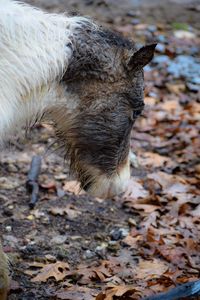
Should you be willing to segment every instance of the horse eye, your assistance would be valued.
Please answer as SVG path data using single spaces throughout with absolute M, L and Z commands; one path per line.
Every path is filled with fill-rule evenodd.
M 139 107 L 141 108 L 134 109 L 132 112 L 132 119 L 134 120 L 141 115 L 142 111 L 143 111 L 143 107 Z
M 135 119 L 140 116 L 142 111 L 140 110 L 135 110 L 134 112 L 133 110 L 132 117 L 134 119 Z

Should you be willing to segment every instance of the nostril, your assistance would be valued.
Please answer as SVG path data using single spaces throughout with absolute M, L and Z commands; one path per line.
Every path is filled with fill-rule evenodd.
M 85 190 L 87 192 L 90 188 L 92 186 L 92 182 L 91 181 L 87 179 L 88 180 L 84 179 L 86 180 L 81 181 L 81 188 Z
M 86 183 L 82 185 L 81 185 L 83 189 L 87 192 L 90 188 L 91 187 L 91 183 Z

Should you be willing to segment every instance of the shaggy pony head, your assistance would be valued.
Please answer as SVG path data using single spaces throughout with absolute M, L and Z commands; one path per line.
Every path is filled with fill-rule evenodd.
M 110 197 L 123 191 L 130 176 L 129 157 L 130 135 L 132 127 L 136 119 L 141 113 L 144 107 L 143 96 L 144 85 L 143 68 L 152 58 L 156 44 L 148 45 L 138 50 L 137 51 L 134 44 L 128 40 L 121 37 L 114 33 L 97 28 L 92 28 L 86 24 L 79 28 L 74 38 L 73 44 L 75 45 L 72 59 L 61 83 L 64 85 L 71 102 L 76 103 L 75 107 L 71 111 L 66 110 L 64 106 L 55 109 L 54 113 L 55 125 L 59 139 L 63 146 L 66 154 L 71 159 L 71 168 L 76 174 L 81 183 L 82 187 L 93 195 L 101 197 Z

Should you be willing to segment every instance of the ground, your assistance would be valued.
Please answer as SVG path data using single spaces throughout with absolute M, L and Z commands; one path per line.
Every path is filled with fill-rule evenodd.
M 154 41 L 158 42 L 155 58 L 151 65 L 145 69 L 146 88 L 145 95 L 146 108 L 144 114 L 137 122 L 132 132 L 131 147 L 138 157 L 140 167 L 132 169 L 132 177 L 128 188 L 123 196 L 105 200 L 93 198 L 84 193 L 78 194 L 77 184 L 70 176 L 67 165 L 56 150 L 56 145 L 51 146 L 55 137 L 51 127 L 43 125 L 36 126 L 23 142 L 13 141 L 12 149 L 3 150 L 0 155 L 0 229 L 3 237 L 4 249 L 8 253 L 12 266 L 12 280 L 9 300 L 50 299 L 86 300 L 139 299 L 160 291 L 165 291 L 178 284 L 199 279 L 200 268 L 200 204 L 199 185 L 200 181 L 199 138 L 200 102 L 199 44 L 200 30 L 198 21 L 200 8 L 199 1 L 151 1 L 151 5 L 146 1 L 139 5 L 140 1 L 133 1 L 91 0 L 49 1 L 41 0 L 28 2 L 51 11 L 69 11 L 91 16 L 101 23 L 137 41 L 138 45 Z M 39 178 L 40 188 L 40 200 L 33 210 L 29 209 L 30 196 L 27 194 L 25 184 L 32 157 L 37 154 L 43 155 L 42 171 Z

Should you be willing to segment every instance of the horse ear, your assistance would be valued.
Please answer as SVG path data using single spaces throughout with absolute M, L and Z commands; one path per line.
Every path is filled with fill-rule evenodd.
M 138 70 L 141 69 L 146 65 L 153 59 L 155 48 L 157 44 L 155 43 L 156 44 L 152 44 L 144 46 L 134 53 L 129 59 L 127 63 L 127 66 L 130 71 L 134 71 L 138 69 Z

